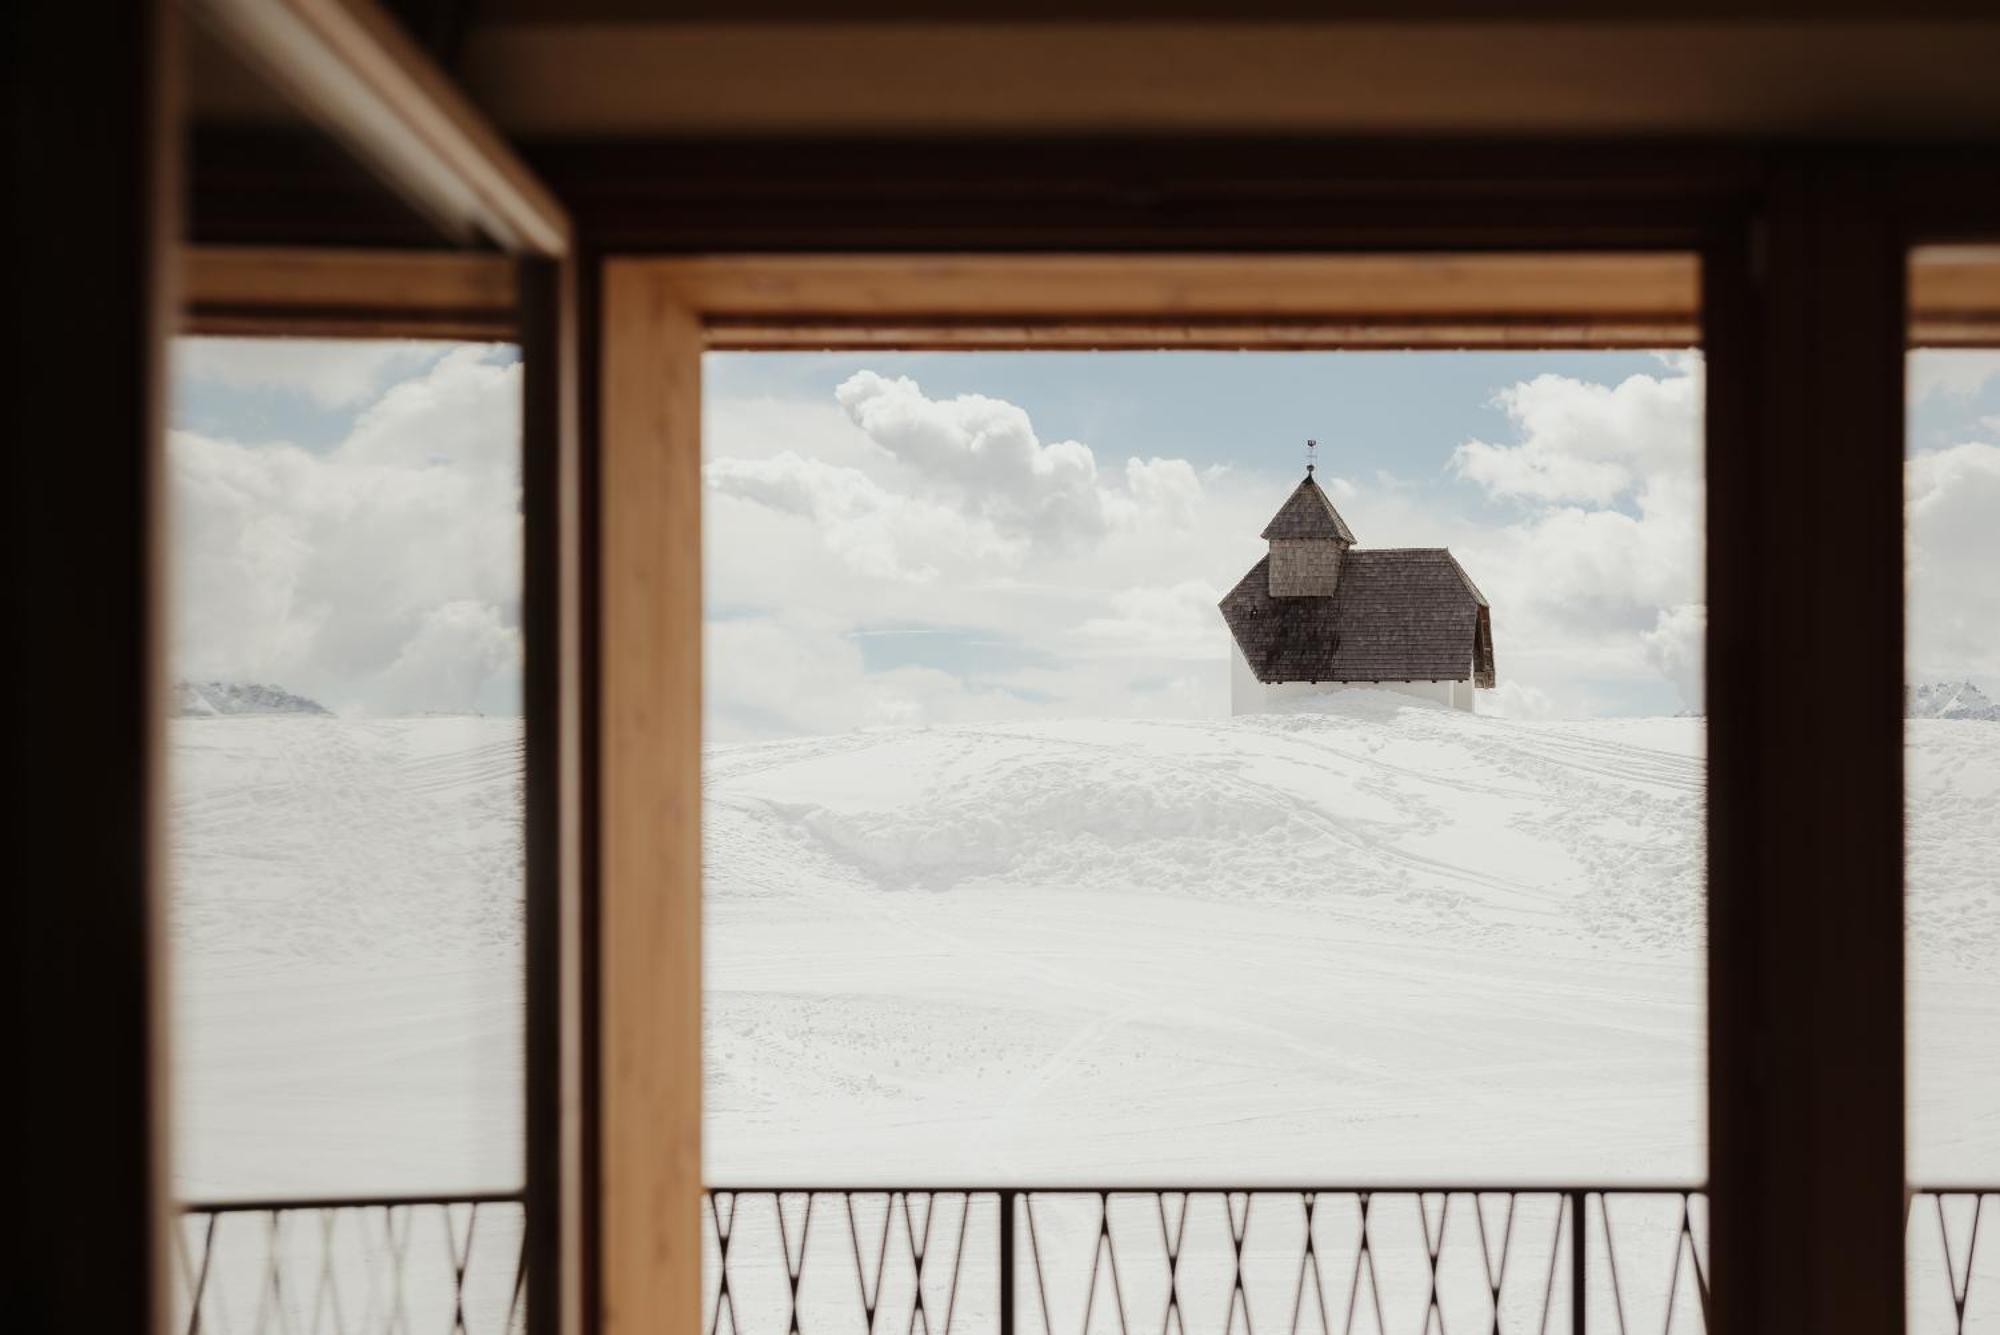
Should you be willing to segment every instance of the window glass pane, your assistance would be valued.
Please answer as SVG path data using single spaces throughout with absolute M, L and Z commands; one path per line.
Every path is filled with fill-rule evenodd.
M 177 343 L 170 445 L 173 715 L 168 729 L 173 887 L 170 937 L 174 1010 L 174 1191 L 190 1201 L 515 1191 L 522 1181 L 522 846 L 520 370 L 513 347 L 432 343 L 198 338 Z M 240 1249 L 217 1264 L 253 1264 Z
M 1675 353 L 715 354 L 706 361 L 706 1170 L 717 1184 L 1700 1183 L 1705 1176 L 1704 1084 L 1701 362 Z M 1666 1247 L 1674 1226 L 1631 1225 Z
M 1917 1188 L 2000 1187 L 2000 865 L 2000 609 L 2000 350 L 1917 349 L 1909 355 L 1909 455 L 1906 465 L 1908 617 L 1906 751 L 1910 1178 Z M 2000 1329 L 2000 1250 L 1990 1216 L 2000 1199 L 1985 1197 L 1986 1228 L 1973 1235 L 1981 1198 L 1971 1192 L 1917 1196 L 1909 1236 L 1913 1329 L 1952 1329 L 1956 1296 L 1966 1298 L 1965 1330 Z M 1980 1279 L 1963 1292 L 1969 1265 Z

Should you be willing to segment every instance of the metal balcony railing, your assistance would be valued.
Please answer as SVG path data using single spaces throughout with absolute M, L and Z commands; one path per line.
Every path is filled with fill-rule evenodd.
M 1694 1331 L 1707 1329 L 1709 1262 L 1706 1197 L 1693 1188 L 1569 1187 L 1456 1188 L 756 1189 L 709 1191 L 704 1220 L 707 1281 L 703 1335 L 1392 1335 Z M 1916 1192 L 1908 1216 L 1910 1331 L 2000 1332 L 2000 1243 L 1979 1225 L 2000 1191 Z
M 464 1195 L 394 1196 L 192 1202 L 183 1205 L 173 1238 L 178 1285 L 174 1329 L 193 1335 L 421 1335 L 500 1335 L 524 1329 L 524 1206 L 521 1192 Z
M 1443 1188 L 1008 1188 L 710 1189 L 704 1200 L 704 1335 L 1425 1335 L 1480 1331 L 1495 1335 L 1705 1330 L 1710 1264 L 1705 1196 L 1695 1188 L 1557 1187 Z M 176 1330 L 231 1335 L 295 1332 L 480 1335 L 524 1329 L 524 1210 L 520 1193 L 197 1202 L 184 1206 L 174 1235 L 179 1284 Z M 2000 1206 L 2000 1188 L 1915 1191 L 1906 1222 L 1910 1332 L 2000 1333 L 2000 1232 L 1984 1215 Z

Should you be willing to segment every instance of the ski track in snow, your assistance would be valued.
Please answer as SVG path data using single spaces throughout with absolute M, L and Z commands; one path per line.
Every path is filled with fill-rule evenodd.
M 711 748 L 706 766 L 707 1175 L 719 1182 L 1298 1182 L 1585 1177 L 1697 1180 L 1701 1173 L 1703 725 L 1692 718 L 1536 723 L 1481 718 L 1357 692 L 1329 710 L 1228 720 L 1091 720 L 883 731 Z M 174 724 L 178 1183 L 190 1195 L 489 1188 L 520 1180 L 521 738 L 518 720 L 233 717 Z M 1911 724 L 1914 1176 L 2000 1179 L 2000 824 L 2000 726 L 1920 720 Z

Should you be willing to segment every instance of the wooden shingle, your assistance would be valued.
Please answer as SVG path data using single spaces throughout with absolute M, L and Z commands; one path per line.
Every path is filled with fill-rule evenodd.
M 1264 540 L 1285 539 L 1328 539 L 1350 546 L 1356 542 L 1355 537 L 1324 492 L 1308 473 L 1260 535 Z
M 1274 597 L 1269 593 L 1268 557 L 1259 561 L 1220 603 L 1222 613 L 1254 674 L 1264 683 L 1293 682 L 1459 681 L 1470 675 L 1478 687 L 1493 687 L 1495 680 L 1489 605 L 1447 549 L 1351 549 L 1345 555 L 1336 593 L 1325 597 Z

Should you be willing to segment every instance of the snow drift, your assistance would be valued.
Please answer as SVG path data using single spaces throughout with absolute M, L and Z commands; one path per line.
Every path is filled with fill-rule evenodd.
M 707 1176 L 716 1183 L 1313 1182 L 1622 1178 L 1699 1181 L 1703 1167 L 1702 720 L 1531 722 L 1484 718 L 1358 691 L 1321 712 L 1203 721 L 1083 721 L 886 730 L 712 749 L 707 760 Z M 174 726 L 178 1182 L 206 1195 L 488 1188 L 520 1178 L 520 731 L 518 721 L 472 718 L 354 720 L 278 713 L 184 719 Z M 1999 1178 L 2000 886 L 2000 728 L 1921 719 L 1910 723 L 1914 1178 Z

